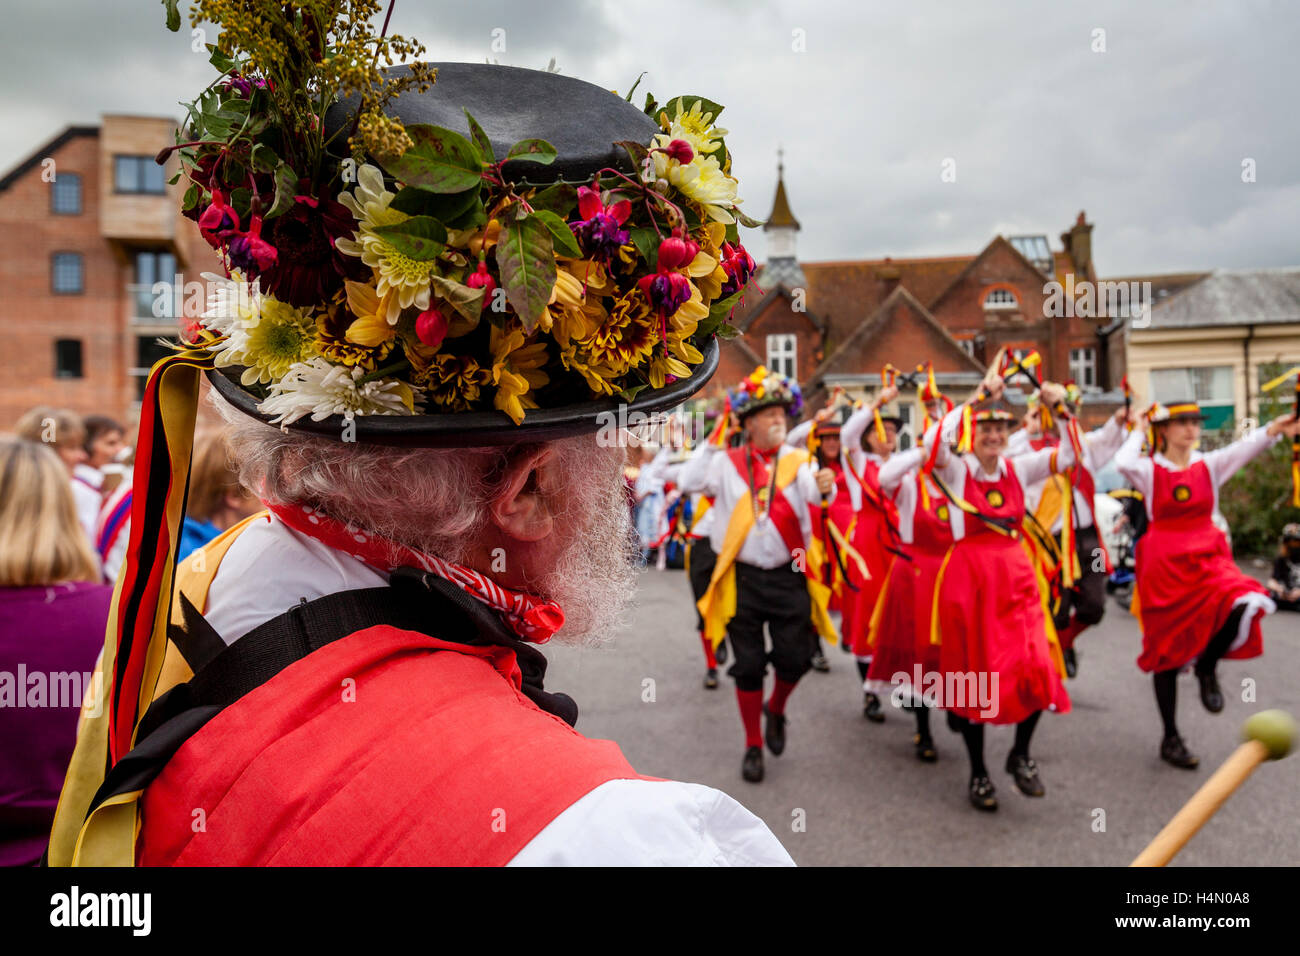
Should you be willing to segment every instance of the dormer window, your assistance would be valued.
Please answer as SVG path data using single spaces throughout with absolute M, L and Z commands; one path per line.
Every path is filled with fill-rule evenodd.
M 1014 293 L 1010 289 L 998 288 L 989 291 L 984 298 L 983 306 L 986 311 L 1015 311 L 1019 305 Z
M 796 378 L 797 337 L 793 334 L 771 334 L 766 337 L 767 351 L 767 368 L 779 374 L 792 379 Z

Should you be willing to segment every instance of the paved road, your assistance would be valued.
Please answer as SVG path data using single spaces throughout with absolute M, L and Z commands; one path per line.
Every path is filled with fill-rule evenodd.
M 809 673 L 790 700 L 787 750 L 779 759 L 766 754 L 767 779 L 756 786 L 740 779 L 743 738 L 730 680 L 713 692 L 702 689 L 703 656 L 696 637 L 689 588 L 682 572 L 643 571 L 631 626 L 601 648 L 549 648 L 548 688 L 572 693 L 582 708 L 578 728 L 589 736 L 614 738 L 641 773 L 711 785 L 730 794 L 763 818 L 802 865 L 921 864 L 1126 865 L 1237 744 L 1241 722 L 1256 709 L 1279 707 L 1300 716 L 1300 614 L 1277 614 L 1265 622 L 1265 656 L 1251 661 L 1222 663 L 1219 677 L 1229 704 L 1218 716 L 1203 710 L 1190 674 L 1179 681 L 1179 727 L 1203 765 L 1194 773 L 1173 768 L 1158 760 L 1160 728 L 1150 681 L 1134 664 L 1140 642 L 1136 621 L 1112 603 L 1101 626 L 1080 637 L 1080 675 L 1068 684 L 1074 711 L 1065 715 L 1044 714 L 1032 747 L 1048 792 L 1042 800 L 1022 797 L 1002 768 L 1013 731 L 1000 727 L 987 732 L 986 759 L 1002 805 L 995 814 L 980 814 L 966 803 L 967 765 L 960 739 L 938 719 L 933 722 L 940 761 L 923 765 L 912 754 L 910 716 L 892 711 L 882 726 L 862 720 L 857 677 L 851 657 L 832 648 L 830 674 Z M 1300 754 L 1261 767 L 1176 860 L 1183 865 L 1297 865 L 1300 859 Z M 1242 702 L 1240 688 L 1247 679 L 1254 680 L 1256 702 Z M 1104 811 L 1104 833 L 1094 830 Z

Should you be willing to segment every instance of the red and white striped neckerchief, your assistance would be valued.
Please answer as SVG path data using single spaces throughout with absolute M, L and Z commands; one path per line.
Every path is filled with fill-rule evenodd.
M 431 573 L 453 584 L 499 612 L 504 622 L 521 640 L 538 644 L 546 643 L 564 623 L 563 611 L 557 603 L 506 589 L 478 571 L 432 556 L 366 531 L 353 527 L 305 505 L 283 505 L 263 501 L 264 505 L 289 527 L 385 572 L 390 572 L 399 567 L 414 567 Z

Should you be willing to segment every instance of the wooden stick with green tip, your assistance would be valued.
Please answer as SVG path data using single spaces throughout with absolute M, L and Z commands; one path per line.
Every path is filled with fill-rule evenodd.
M 1294 745 L 1297 728 L 1295 720 L 1283 710 L 1268 710 L 1256 713 L 1245 722 L 1242 733 L 1244 741 L 1179 811 L 1132 863 L 1133 867 L 1164 866 L 1175 856 L 1259 765 L 1268 759 L 1280 759 L 1288 754 Z

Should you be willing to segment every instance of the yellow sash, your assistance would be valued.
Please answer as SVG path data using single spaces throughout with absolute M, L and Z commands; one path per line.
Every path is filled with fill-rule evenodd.
M 696 603 L 705 624 L 705 634 L 716 648 L 725 637 L 727 624 L 736 612 L 735 561 L 754 522 L 751 492 L 747 492 L 737 500 L 729 520 L 721 551 L 718 555 L 706 594 Z M 838 636 L 827 609 L 831 590 L 814 577 L 810 555 L 805 562 L 805 578 L 812 603 L 812 621 L 819 635 L 832 643 L 838 642 Z M 795 479 L 799 468 L 810 459 L 805 453 L 782 454 L 776 466 L 775 493 L 779 493 Z
M 89 820 L 85 814 L 104 779 L 108 745 L 108 693 L 103 676 L 114 672 L 116 639 L 110 631 L 79 720 L 76 744 L 55 814 L 48 855 L 50 866 L 134 866 L 140 790 L 115 796 L 97 808 Z M 239 533 L 254 520 L 265 520 L 266 511 L 242 521 L 181 562 L 176 571 L 176 585 L 201 613 L 205 610 L 209 587 L 225 554 Z M 193 675 L 174 645 L 169 640 L 153 700 Z M 172 622 L 181 624 L 179 602 L 172 603 Z

